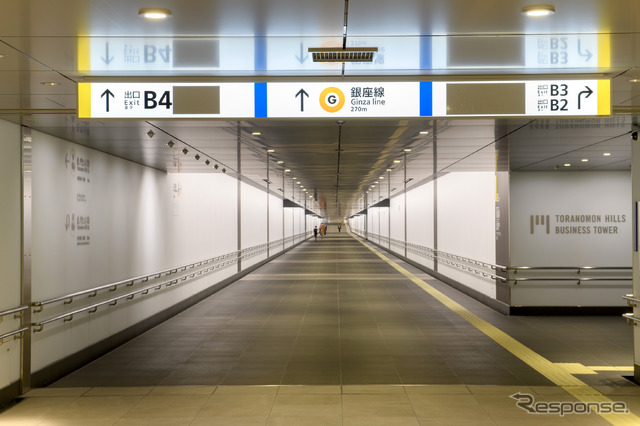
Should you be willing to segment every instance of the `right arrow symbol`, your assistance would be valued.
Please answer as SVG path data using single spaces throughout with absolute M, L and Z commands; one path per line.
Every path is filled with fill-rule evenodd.
M 115 95 L 108 89 L 101 94 L 101 98 L 106 96 L 106 112 L 109 112 L 109 97 L 115 97 Z
M 308 93 L 302 88 L 295 96 L 296 98 L 299 96 L 300 96 L 301 104 L 301 112 L 305 111 L 304 110 L 304 96 L 309 97 Z
M 578 96 L 578 109 L 581 109 L 581 98 L 583 94 L 586 94 L 585 99 L 589 97 L 590 97 L 593 92 L 593 91 L 590 87 L 586 86 L 585 85 L 586 90 L 580 92 Z

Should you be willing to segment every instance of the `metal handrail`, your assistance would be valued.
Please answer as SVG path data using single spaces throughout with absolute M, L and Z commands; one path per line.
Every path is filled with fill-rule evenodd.
M 508 278 L 502 277 L 460 264 L 454 261 L 450 261 L 444 258 L 457 260 L 503 272 L 514 271 L 515 274 L 519 271 L 554 270 L 564 271 L 575 270 L 578 274 L 584 271 L 631 271 L 633 267 L 598 267 L 590 266 L 574 267 L 570 266 L 556 267 L 534 267 L 526 266 L 510 267 L 483 262 L 423 246 L 371 233 L 369 235 L 397 246 L 405 247 L 413 253 L 473 272 L 479 275 L 488 276 L 505 282 L 542 281 L 576 281 L 578 285 L 582 282 L 589 281 L 628 281 L 632 279 L 631 277 L 581 277 L 577 278 L 571 277 L 534 277 Z
M 25 332 L 29 330 L 29 327 L 23 327 L 19 329 L 2 335 L 0 335 L 0 346 L 4 343 L 4 339 L 8 338 L 9 337 L 14 336 L 14 339 L 21 339 L 23 336 Z
M 547 267 L 538 267 L 520 266 L 518 267 L 507 267 L 508 270 L 512 270 L 516 271 L 523 270 L 575 270 L 579 271 L 584 270 L 632 270 L 632 267 L 594 267 L 590 266 L 574 267 L 573 266 L 569 267 L 568 266 L 556 267 L 551 266 Z
M 29 306 L 24 305 L 26 306 L 22 306 L 4 311 L 0 312 L 0 322 L 2 321 L 2 317 L 13 314 L 20 313 L 20 315 L 16 317 L 21 317 L 22 315 L 22 311 L 28 310 Z
M 119 300 L 125 299 L 130 300 L 134 298 L 136 294 L 146 295 L 151 290 L 158 291 L 163 287 L 167 288 L 177 284 L 182 284 L 194 278 L 202 276 L 222 267 L 231 265 L 236 263 L 241 259 L 236 257 L 226 261 L 217 263 L 210 267 L 201 271 L 195 272 L 175 279 L 167 280 L 159 283 L 155 283 L 128 293 L 116 296 L 107 300 L 68 312 L 40 321 L 32 323 L 31 326 L 34 327 L 34 333 L 42 331 L 44 326 L 49 323 L 57 321 L 62 319 L 66 322 L 73 320 L 74 315 L 84 312 L 95 313 L 99 307 L 107 305 L 111 306 L 115 306 Z
M 255 256 L 267 250 L 267 246 L 271 243 L 265 243 L 260 245 L 245 249 L 233 252 L 229 254 L 217 257 L 219 261 L 208 268 L 158 283 L 154 283 L 145 287 L 87 306 L 68 312 L 41 321 L 33 322 L 31 325 L 34 333 L 43 331 L 45 325 L 56 321 L 63 320 L 66 322 L 74 320 L 74 315 L 85 312 L 94 313 L 102 306 L 115 306 L 121 300 L 132 300 L 137 294 L 146 295 L 151 290 L 157 291 L 177 284 L 183 284 L 197 277 L 208 274 L 219 268 L 228 266 L 234 264 L 243 259 Z M 199 262 L 200 265 L 213 262 Z M 303 234 L 299 234 L 288 238 L 293 238 Z M 185 269 L 178 268 L 180 271 Z M 238 255 L 244 252 L 244 255 Z
M 634 316 L 633 313 L 626 313 L 621 316 L 626 319 L 628 324 L 633 325 L 634 325 L 640 322 L 640 318 Z
M 66 304 L 71 304 L 75 298 L 86 295 L 93 297 L 97 296 L 98 292 L 106 290 L 111 291 L 116 291 L 118 287 L 125 285 L 129 287 L 136 282 L 143 282 L 184 271 L 200 266 L 230 258 L 239 257 L 243 259 L 247 257 L 242 255 L 259 251 L 266 251 L 267 245 L 283 243 L 290 239 L 294 239 L 305 234 L 301 233 L 269 243 L 265 243 L 260 245 L 247 248 L 185 265 L 171 268 L 149 274 L 142 275 L 84 290 L 61 296 L 56 297 L 42 301 L 33 302 L 32 306 L 36 307 L 34 313 L 42 312 L 46 305 L 62 301 Z
M 640 304 L 640 299 L 636 298 L 633 294 L 628 294 L 622 297 L 622 298 L 627 301 L 628 305 L 633 306 L 635 306 L 636 303 Z
M 500 280 L 503 282 L 507 282 L 506 278 L 484 271 L 465 265 L 461 264 L 449 259 L 466 262 L 474 265 L 492 269 L 504 271 L 506 267 L 475 260 L 430 248 L 413 243 L 404 242 L 375 234 L 370 234 L 372 236 L 387 240 L 397 245 L 406 247 L 414 253 L 424 255 L 433 259 L 436 259 L 441 262 L 482 276 Z

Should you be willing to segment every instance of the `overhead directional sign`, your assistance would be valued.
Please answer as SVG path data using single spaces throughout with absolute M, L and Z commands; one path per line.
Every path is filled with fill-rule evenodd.
M 247 118 L 255 116 L 254 105 L 254 83 L 229 83 L 221 84 L 199 83 L 78 83 L 78 118 Z
M 611 95 L 610 80 L 537 80 L 533 81 L 385 82 L 319 82 L 227 83 L 78 83 L 78 118 L 315 118 L 454 117 L 581 116 L 611 115 Z
M 610 80 L 544 80 L 540 81 L 466 82 L 444 83 L 434 83 L 433 116 L 462 117 L 485 116 L 587 116 L 610 115 L 611 111 L 610 93 Z

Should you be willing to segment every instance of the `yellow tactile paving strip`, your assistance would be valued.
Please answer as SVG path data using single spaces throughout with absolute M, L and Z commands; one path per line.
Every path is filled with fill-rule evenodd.
M 571 395 L 583 402 L 615 402 L 600 392 L 573 376 L 570 369 L 566 369 L 561 365 L 551 362 L 499 329 L 470 311 L 396 263 L 366 243 L 357 240 L 390 265 L 441 303 L 467 321 L 490 338 Z M 612 425 L 640 425 L 640 418 L 631 412 L 627 414 L 599 414 Z

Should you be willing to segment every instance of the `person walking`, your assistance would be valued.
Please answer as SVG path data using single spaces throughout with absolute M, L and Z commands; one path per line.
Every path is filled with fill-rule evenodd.
M 314 228 L 314 238 L 317 242 L 318 230 L 317 226 L 316 225 Z
M 341 225 L 339 224 L 337 228 L 338 228 L 339 234 L 341 231 Z

